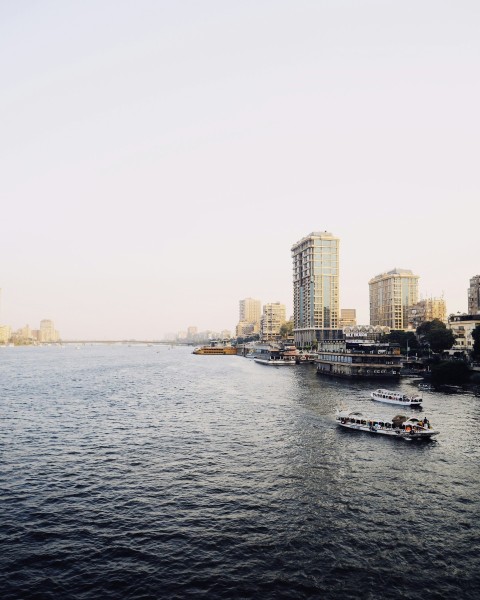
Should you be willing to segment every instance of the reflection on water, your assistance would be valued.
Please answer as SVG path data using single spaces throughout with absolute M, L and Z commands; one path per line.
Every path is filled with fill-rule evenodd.
M 193 356 L 190 349 L 135 345 L 70 348 L 10 348 L 2 350 L 1 509 L 2 530 L 0 580 L 3 598 L 317 598 L 475 598 L 480 583 L 478 573 L 478 496 L 479 400 L 469 395 L 447 395 L 425 392 L 423 412 L 440 434 L 430 442 L 419 444 L 337 428 L 333 416 L 338 405 L 392 417 L 399 408 L 370 401 L 371 384 L 319 378 L 310 364 L 284 368 L 263 366 L 241 357 Z M 408 379 L 395 386 L 409 393 L 416 389 Z

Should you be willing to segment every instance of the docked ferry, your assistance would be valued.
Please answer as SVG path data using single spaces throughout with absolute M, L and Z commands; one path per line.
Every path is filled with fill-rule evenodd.
M 335 416 L 338 425 L 345 428 L 406 439 L 428 439 L 438 434 L 432 427 L 429 421 L 426 417 L 418 418 L 402 415 L 398 415 L 392 418 L 366 416 L 359 412 L 352 412 L 348 410 L 337 410 Z
M 236 355 L 237 351 L 235 347 L 231 346 L 223 346 L 213 345 L 211 346 L 208 345 L 195 348 L 192 353 L 198 355 Z
M 389 390 L 385 389 L 377 389 L 370 394 L 373 400 L 385 403 L 392 404 L 399 404 L 405 406 L 420 407 L 422 403 L 422 397 L 417 394 L 410 396 L 402 393 Z

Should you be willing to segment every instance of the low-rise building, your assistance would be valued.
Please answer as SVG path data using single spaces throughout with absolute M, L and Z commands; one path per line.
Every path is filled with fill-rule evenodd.
M 450 351 L 450 353 L 459 352 L 470 353 L 473 349 L 474 339 L 473 341 L 472 333 L 475 328 L 480 325 L 480 314 L 474 315 L 460 314 L 449 316 L 447 327 L 452 331 L 455 338 L 455 342 L 454 345 Z

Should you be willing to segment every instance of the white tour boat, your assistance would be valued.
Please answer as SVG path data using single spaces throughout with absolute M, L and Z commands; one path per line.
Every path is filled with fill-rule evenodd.
M 417 407 L 421 406 L 422 401 L 422 397 L 416 394 L 411 396 L 402 393 L 384 389 L 377 389 L 371 393 L 371 398 L 374 400 L 386 403 L 393 404 L 399 404 L 405 406 L 413 406 Z
M 354 412 L 347 410 L 336 410 L 336 420 L 339 425 L 346 428 L 407 439 L 428 439 L 437 434 L 426 417 L 419 418 L 402 415 L 398 415 L 392 418 L 380 417 L 372 417 L 366 416 L 359 412 Z

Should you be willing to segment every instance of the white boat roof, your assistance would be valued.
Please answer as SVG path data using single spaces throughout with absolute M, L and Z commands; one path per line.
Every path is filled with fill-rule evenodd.
M 383 415 L 367 415 L 358 411 L 351 411 L 347 408 L 346 410 L 338 411 L 338 415 L 348 417 L 352 416 L 357 418 L 361 418 L 369 420 L 391 421 L 393 417 L 387 417 Z M 408 418 L 407 417 L 402 415 L 402 417 Z

